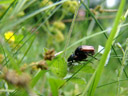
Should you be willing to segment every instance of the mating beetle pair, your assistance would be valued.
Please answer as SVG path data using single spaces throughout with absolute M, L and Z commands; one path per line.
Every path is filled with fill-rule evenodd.
M 94 53 L 95 50 L 93 46 L 82 45 L 82 46 L 77 47 L 75 51 L 72 55 L 70 55 L 68 59 L 68 63 L 71 63 L 69 64 L 76 62 L 87 60 L 85 59 L 89 56 L 93 56 L 95 52 Z

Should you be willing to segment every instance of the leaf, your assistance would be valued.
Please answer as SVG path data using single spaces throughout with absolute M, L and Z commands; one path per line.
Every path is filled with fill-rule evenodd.
M 53 59 L 51 63 L 51 66 L 50 67 L 52 72 L 57 76 L 62 78 L 66 76 L 67 72 L 67 63 L 64 58 L 60 57 L 56 57 L 58 58 Z
M 58 78 L 52 77 L 54 76 L 49 76 L 48 79 L 51 89 L 52 93 L 52 96 L 58 96 L 58 92 L 59 88 L 64 82 L 65 81 Z
M 86 83 L 87 82 L 83 79 L 78 77 L 73 77 L 70 81 L 74 83 L 79 84 L 85 85 Z
M 44 75 L 46 71 L 44 70 L 39 70 L 35 76 L 33 78 L 31 82 L 31 86 L 32 88 L 36 85 L 40 78 Z
M 82 72 L 91 73 L 92 73 L 96 70 L 90 65 L 85 65 L 87 66 L 84 66 L 85 67 L 81 69 Z M 84 65 L 78 65 L 74 66 L 72 70 L 77 70 L 81 68 L 81 66 L 82 66 Z

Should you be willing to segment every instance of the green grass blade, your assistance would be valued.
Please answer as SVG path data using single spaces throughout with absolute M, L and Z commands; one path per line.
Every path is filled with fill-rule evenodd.
M 24 57 L 25 57 L 32 46 L 33 43 L 35 39 L 35 37 L 33 37 L 30 44 L 28 48 L 25 52 L 24 55 L 18 63 L 19 64 L 23 61 Z
M 16 0 L 0 0 L 0 4 L 3 4 L 10 3 Z
M 93 18 L 101 30 L 103 31 L 104 29 L 97 19 L 95 17 L 88 7 L 87 6 L 82 0 L 80 0 L 81 2 L 89 13 L 90 13 Z
M 97 86 L 97 88 L 99 88 L 109 85 L 120 82 L 127 81 L 128 81 L 128 79 L 123 79 L 121 80 L 117 81 L 119 80 L 115 81 L 105 84 Z
M 32 80 L 30 84 L 31 87 L 33 88 L 41 77 L 43 76 L 46 71 L 44 70 L 39 70 L 36 75 L 32 78 Z
M 7 62 L 7 58 L 6 53 L 2 44 L 0 44 L 1 45 L 1 49 L 3 52 L 5 58 L 2 62 L 3 64 L 4 60 Z
M 31 0 L 27 3 L 26 3 L 21 11 L 26 9 L 27 8 L 37 0 Z
M 21 23 L 30 18 L 46 10 L 53 7 L 63 3 L 67 1 L 68 0 L 62 0 L 62 1 L 54 3 L 54 4 L 41 8 L 31 13 L 30 14 L 23 17 L 18 20 L 11 22 L 12 23 L 8 25 L 8 29 L 9 28 L 16 26 L 16 25 Z M 2 29 L 5 30 L 6 29 L 7 31 L 6 27 Z
M 19 0 L 17 4 L 16 5 L 16 6 L 13 11 L 11 15 L 12 16 L 13 16 L 19 12 L 22 8 L 23 6 L 24 8 L 24 4 L 28 1 L 26 0 Z
M 12 67 L 10 68 L 15 68 L 18 72 L 19 68 L 17 64 L 17 60 L 12 56 L 13 51 L 12 53 L 12 50 L 11 50 L 6 47 L 4 48 L 6 55 L 7 53 L 7 57 L 4 59 L 6 60 L 5 64 L 2 65 L 6 65 L 8 62 L 7 63 L 7 58 L 10 59 L 10 64 L 12 65 L 8 65 Z
M 86 37 L 84 37 L 81 39 L 75 42 L 68 47 L 67 48 L 66 50 L 74 46 L 75 45 L 79 44 L 80 43 L 85 40 L 89 39 L 98 35 L 100 35 L 108 31 L 109 30 L 105 30 L 103 31 L 97 32 L 94 34 L 90 35 Z
M 65 46 L 64 51 L 66 49 L 70 41 L 71 36 L 75 22 L 77 15 L 80 5 L 76 8 L 75 12 L 71 25 L 70 29 L 69 30 L 68 36 Z M 66 52 L 66 50 L 64 54 L 65 56 Z
M 42 25 L 43 26 L 46 22 L 48 19 L 49 21 L 49 19 L 61 6 L 60 4 L 59 6 L 55 8 L 53 12 L 45 19 L 46 20 L 42 22 L 33 33 L 29 36 L 27 40 L 25 41 L 24 42 L 20 48 L 18 48 L 18 50 L 12 55 L 15 56 L 18 54 L 18 53 L 26 43 L 27 42 L 31 39 L 29 38 L 33 38 L 32 37 L 36 31 L 38 31 Z M 3 64 L 5 65 L 8 64 L 9 60 L 5 63 L 7 64 Z M 2 60 L 5 61 L 5 60 L 6 59 Z M 23 40 L 25 37 L 22 39 Z M 31 28 L 31 30 L 32 30 L 32 29 Z M 26 35 L 27 35 L 27 34 L 26 33 Z
M 93 18 L 101 30 L 103 31 L 104 29 L 100 23 L 93 14 L 85 3 L 81 0 L 81 2 L 84 6 L 86 9 L 90 14 Z M 118 55 L 114 47 L 112 45 L 112 48 L 116 56 L 118 56 Z M 126 77 L 128 78 L 128 75 L 127 75 L 125 70 L 123 68 L 123 72 L 124 72 Z M 107 37 L 106 33 L 104 33 L 105 38 L 108 39 L 108 35 Z M 121 64 L 121 60 L 118 58 L 119 63 Z
M 96 74 L 94 75 L 93 76 L 92 82 L 93 81 L 91 86 L 90 87 L 88 94 L 88 96 L 94 96 L 95 90 L 100 79 L 100 77 L 104 68 L 105 63 L 108 55 L 110 51 L 111 47 L 113 43 L 113 40 L 116 35 L 117 31 L 117 28 L 119 24 L 120 20 L 123 10 L 125 3 L 126 0 L 122 0 L 120 4 L 119 10 L 116 17 L 113 28 L 112 29 L 111 33 L 108 39 L 106 44 L 104 53 L 101 58 L 100 62 L 96 70 Z M 82 95 L 85 96 L 86 92 L 85 90 Z
M 13 1 L 7 9 L 6 11 L 5 9 L 5 11 L 0 18 L 0 22 L 8 12 L 10 8 L 14 5 L 16 1 Z
M 120 88 L 121 90 L 120 84 L 120 80 L 122 76 L 123 70 L 127 64 L 127 60 L 128 56 L 127 53 L 128 55 L 128 39 L 126 39 L 126 47 L 125 51 L 123 51 L 122 65 L 121 66 L 118 73 L 118 86 L 117 95 L 119 95 L 121 91 Z M 123 50 L 122 47 L 121 49 Z

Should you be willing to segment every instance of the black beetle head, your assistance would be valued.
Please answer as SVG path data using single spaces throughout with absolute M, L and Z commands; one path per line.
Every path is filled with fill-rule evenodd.
M 70 57 L 68 58 L 68 62 L 73 62 L 74 58 L 75 58 L 75 54 L 74 54 L 70 55 Z

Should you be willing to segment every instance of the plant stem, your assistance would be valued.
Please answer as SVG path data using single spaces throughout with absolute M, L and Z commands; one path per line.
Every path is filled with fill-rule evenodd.
M 91 85 L 89 89 L 88 96 L 94 96 L 95 91 L 98 83 L 100 79 L 102 72 L 104 68 L 105 62 L 106 64 L 107 57 L 111 49 L 111 47 L 113 43 L 114 37 L 115 37 L 117 32 L 117 28 L 119 24 L 120 20 L 123 10 L 125 3 L 126 0 L 121 0 L 120 6 L 118 11 L 117 14 L 114 24 L 113 28 L 112 29 L 109 37 L 106 43 L 104 53 L 101 58 L 100 62 L 96 70 L 96 71 L 95 75 L 94 73 L 90 82 L 92 81 Z M 85 95 L 87 91 L 84 91 L 82 95 L 82 96 L 86 96 Z M 100 28 L 102 28 L 101 25 Z M 87 90 L 86 88 L 85 90 Z

